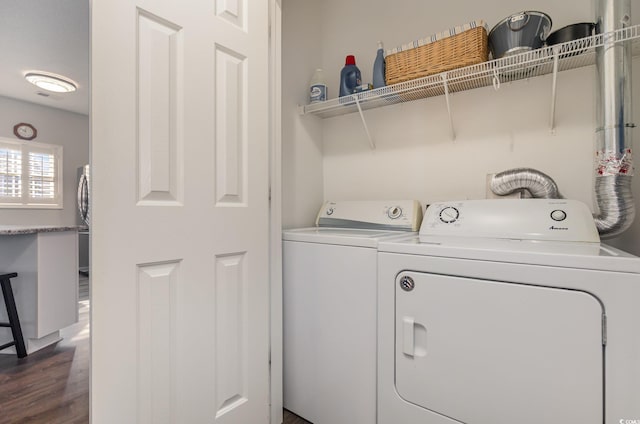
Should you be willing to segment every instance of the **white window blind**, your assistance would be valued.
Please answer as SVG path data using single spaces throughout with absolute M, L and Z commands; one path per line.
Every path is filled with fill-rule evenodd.
M 10 148 L 3 146 L 0 150 L 0 197 L 7 198 L 18 199 L 22 197 L 21 183 L 22 173 L 22 167 L 21 150 Z
M 0 138 L 0 207 L 25 207 L 58 208 L 62 207 L 62 146 Z

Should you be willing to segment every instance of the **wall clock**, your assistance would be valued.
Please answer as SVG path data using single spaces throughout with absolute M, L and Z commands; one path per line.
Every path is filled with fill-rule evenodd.
M 37 135 L 37 131 L 35 127 L 30 124 L 26 123 L 20 123 L 13 126 L 13 131 L 15 136 L 21 139 L 28 140 L 33 140 Z

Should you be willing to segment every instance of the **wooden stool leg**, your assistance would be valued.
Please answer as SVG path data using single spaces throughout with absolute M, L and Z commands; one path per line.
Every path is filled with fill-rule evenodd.
M 7 312 L 12 333 L 15 344 L 17 354 L 19 358 L 23 358 L 27 356 L 26 349 L 20 324 L 16 306 L 14 298 L 10 278 L 0 279 L 0 285 L 1 285 L 6 307 Z

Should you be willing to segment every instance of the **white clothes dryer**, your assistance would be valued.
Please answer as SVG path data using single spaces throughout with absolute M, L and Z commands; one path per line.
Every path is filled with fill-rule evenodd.
M 284 407 L 315 424 L 376 424 L 376 380 L 377 246 L 380 241 L 406 236 L 408 231 L 416 231 L 422 216 L 420 205 L 415 201 L 387 202 L 333 202 L 325 204 L 318 215 L 318 225 L 333 225 L 339 227 L 315 227 L 283 231 L 283 339 Z
M 531 199 L 449 202 L 429 206 L 419 236 L 379 243 L 378 304 L 378 424 L 538 424 L 545 423 L 614 424 L 640 421 L 640 258 L 599 243 L 590 213 L 584 205 L 566 200 Z

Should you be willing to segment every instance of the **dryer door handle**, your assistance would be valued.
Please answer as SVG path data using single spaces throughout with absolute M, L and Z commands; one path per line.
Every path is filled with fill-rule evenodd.
M 410 317 L 403 317 L 403 341 L 402 345 L 404 354 L 412 357 L 414 356 L 415 348 L 415 341 L 414 336 L 415 332 L 414 328 L 415 326 L 415 322 L 414 318 Z

